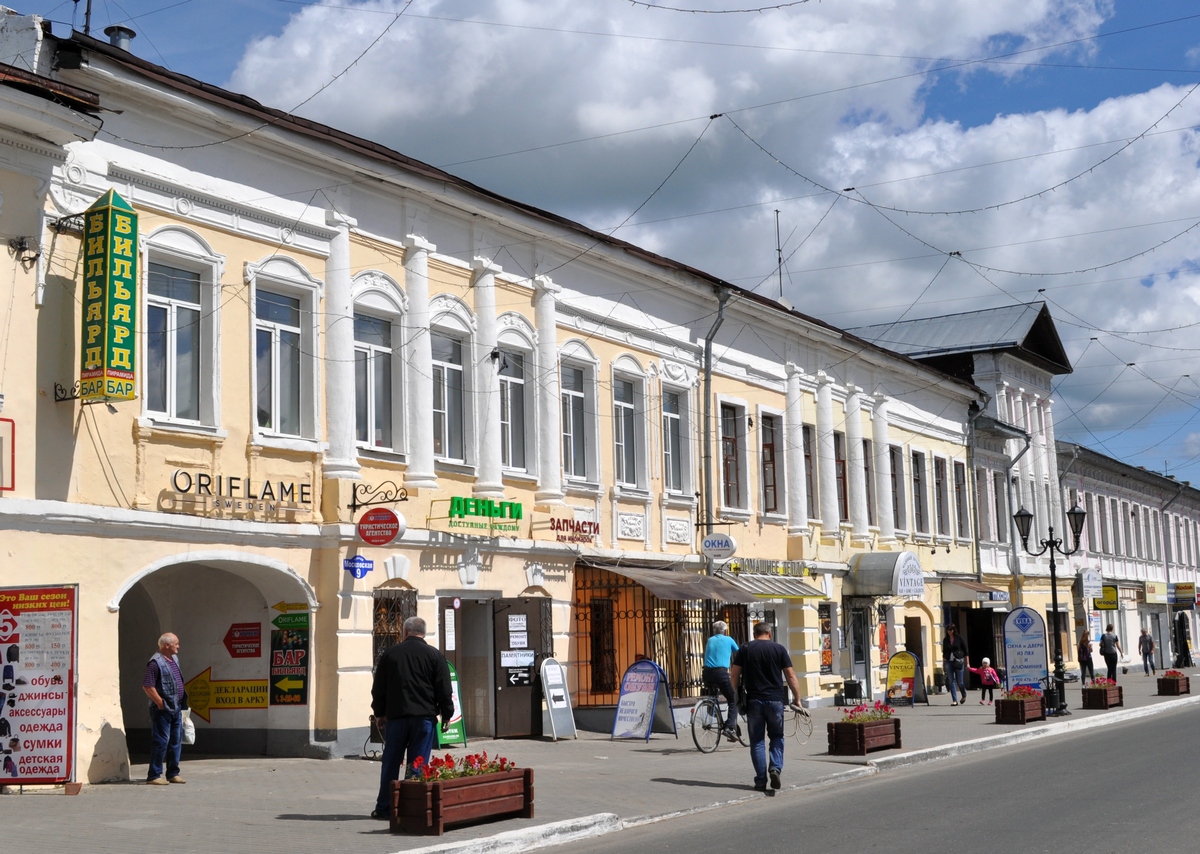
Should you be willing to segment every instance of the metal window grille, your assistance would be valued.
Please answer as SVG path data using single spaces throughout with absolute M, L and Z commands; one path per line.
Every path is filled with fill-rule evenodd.
M 378 589 L 374 591 L 373 616 L 373 666 L 378 663 L 379 659 L 389 648 L 403 639 L 403 623 L 408 618 L 417 615 L 417 591 L 413 589 Z

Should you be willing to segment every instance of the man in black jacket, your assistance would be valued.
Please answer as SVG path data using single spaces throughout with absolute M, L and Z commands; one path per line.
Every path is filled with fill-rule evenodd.
M 401 764 L 405 764 L 407 777 L 412 775 L 414 761 L 419 757 L 428 762 L 434 745 L 437 719 L 440 714 L 443 730 L 455 713 L 448 665 L 443 655 L 425 642 L 426 624 L 421 617 L 410 617 L 403 623 L 404 640 L 392 647 L 380 658 L 375 671 L 372 689 L 372 710 L 385 735 L 380 788 L 372 818 L 390 818 L 390 783 L 398 778 Z

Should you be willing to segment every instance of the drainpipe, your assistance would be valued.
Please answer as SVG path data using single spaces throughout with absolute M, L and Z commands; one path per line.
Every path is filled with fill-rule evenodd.
M 1014 578 L 1017 599 L 1016 606 L 1024 605 L 1021 587 L 1019 580 L 1020 574 L 1020 558 L 1017 551 L 1017 544 L 1019 535 L 1016 529 L 1012 510 L 1013 496 L 1011 472 L 1020 459 L 1031 448 L 1031 434 L 1025 433 L 1025 447 L 1010 461 L 1005 465 L 1006 486 L 1009 514 L 1008 524 L 1010 529 L 1009 536 L 1010 553 L 1009 557 L 1010 571 Z
M 977 581 L 982 584 L 983 574 L 980 550 L 980 535 L 981 531 L 979 514 L 978 487 L 974 462 L 975 457 L 974 453 L 976 438 L 976 421 L 986 410 L 992 399 L 992 395 L 985 392 L 982 406 L 978 407 L 976 412 L 968 417 L 967 463 L 968 475 L 971 488 L 971 496 L 972 512 L 974 523 L 974 558 Z
M 714 338 L 724 321 L 726 304 L 729 298 L 729 291 L 722 289 L 717 294 L 719 302 L 716 320 L 704 339 L 703 372 L 703 491 L 704 535 L 711 535 L 713 531 L 712 448 L 711 412 L 712 406 L 712 350 Z M 706 572 L 712 574 L 711 560 L 706 560 Z

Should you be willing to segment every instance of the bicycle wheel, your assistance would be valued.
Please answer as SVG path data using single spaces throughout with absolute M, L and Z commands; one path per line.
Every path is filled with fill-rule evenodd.
M 813 731 L 813 721 L 807 710 L 801 709 L 793 713 L 793 719 L 794 735 L 798 743 L 802 745 L 806 743 Z
M 721 721 L 716 702 L 711 698 L 703 698 L 693 707 L 691 725 L 693 739 L 698 749 L 703 753 L 712 753 L 719 744 L 721 736 Z

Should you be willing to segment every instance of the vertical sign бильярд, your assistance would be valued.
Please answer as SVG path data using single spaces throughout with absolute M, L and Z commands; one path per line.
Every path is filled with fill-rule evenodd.
M 136 340 L 138 261 L 138 214 L 111 189 L 85 212 L 83 306 L 81 349 L 80 396 L 81 400 L 131 400 L 136 398 Z

